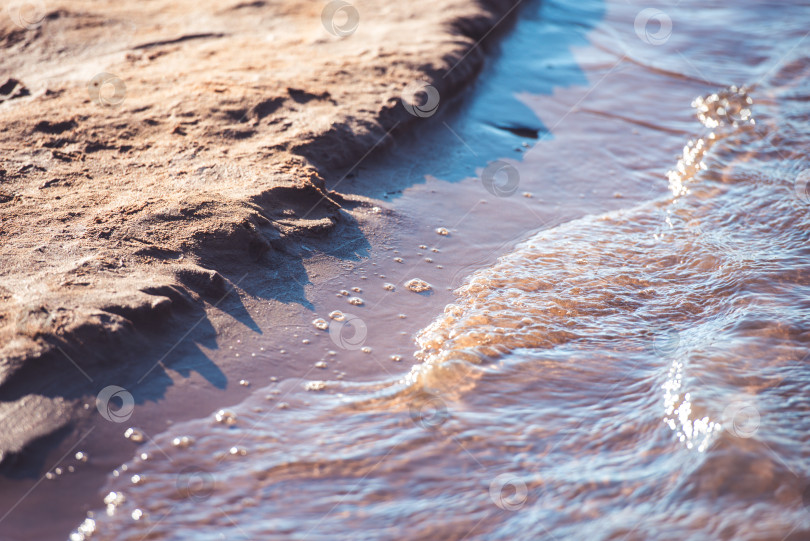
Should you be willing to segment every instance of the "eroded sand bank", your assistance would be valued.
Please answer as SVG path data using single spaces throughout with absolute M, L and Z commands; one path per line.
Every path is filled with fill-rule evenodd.
M 0 123 L 0 416 L 5 418 L 0 436 L 0 457 L 14 456 L 33 441 L 63 429 L 74 418 L 81 391 L 70 394 L 46 391 L 60 384 L 59 370 L 89 371 L 138 363 L 139 347 L 156 337 L 187 332 L 190 326 L 177 317 L 209 311 L 235 290 L 241 297 L 272 285 L 263 270 L 300 258 L 302 239 L 335 241 L 359 227 L 352 213 L 372 204 L 366 199 L 325 189 L 324 179 L 341 179 L 363 156 L 389 143 L 394 134 L 433 111 L 410 113 L 402 103 L 423 81 L 432 84 L 444 104 L 477 74 L 484 56 L 479 42 L 520 3 L 516 0 L 360 1 L 351 6 L 301 1 L 214 2 L 205 0 L 126 3 L 96 0 L 14 3 L 0 17 Z

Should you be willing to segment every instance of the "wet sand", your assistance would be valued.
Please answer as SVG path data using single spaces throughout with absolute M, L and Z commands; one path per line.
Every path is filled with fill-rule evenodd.
M 223 311 L 256 330 L 244 305 L 269 300 L 307 305 L 304 287 L 312 280 L 341 272 L 336 261 L 355 258 L 375 232 L 366 224 L 376 211 L 367 198 L 341 193 L 341 183 L 360 160 L 417 122 L 429 122 L 434 110 L 421 111 L 420 85 L 430 83 L 447 104 L 479 71 L 485 53 L 479 42 L 514 7 L 515 2 L 412 2 L 394 5 L 373 2 L 324 11 L 324 5 L 296 2 L 192 2 L 131 5 L 114 2 L 36 2 L 10 5 L 0 20 L 3 83 L 0 179 L 0 258 L 0 414 L 8 420 L 0 438 L 0 457 L 17 469 L 25 466 L 21 451 L 33 441 L 64 436 L 89 396 L 93 396 L 110 380 L 123 387 L 152 378 L 149 400 L 162 395 L 171 382 L 162 365 L 169 350 L 191 332 L 209 346 L 213 321 Z M 226 386 L 217 366 L 196 367 L 215 388 Z M 327 256 L 317 263 L 304 263 L 320 253 Z

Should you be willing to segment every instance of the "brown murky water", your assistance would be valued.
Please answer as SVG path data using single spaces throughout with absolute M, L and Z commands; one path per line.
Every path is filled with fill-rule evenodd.
M 808 333 L 810 198 L 810 50 L 808 6 L 744 2 L 723 6 L 686 0 L 653 7 L 637 4 L 557 1 L 529 7 L 469 104 L 447 118 L 446 152 L 436 153 L 433 139 L 404 142 L 380 163 L 363 167 L 352 182 L 402 219 L 407 233 L 387 250 L 375 250 L 350 279 L 317 297 L 313 320 L 296 338 L 311 343 L 289 351 L 294 361 L 314 365 L 306 378 L 253 383 L 251 397 L 214 415 L 170 427 L 109 476 L 103 499 L 74 534 L 74 539 L 507 539 L 810 539 L 810 489 Z M 375 176 L 387 174 L 405 178 L 399 193 L 375 193 Z M 408 292 L 405 281 L 423 279 L 432 290 Z M 417 333 L 414 355 L 412 320 L 432 322 Z

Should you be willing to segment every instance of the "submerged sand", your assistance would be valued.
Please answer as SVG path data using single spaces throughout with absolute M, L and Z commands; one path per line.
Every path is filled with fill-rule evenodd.
M 132 2 L 72 1 L 12 3 L 0 19 L 0 217 L 0 419 L 0 458 L 16 455 L 32 442 L 67 427 L 76 415 L 81 393 L 59 393 L 60 371 L 84 372 L 138 363 L 138 348 L 158 336 L 183 335 L 191 324 L 178 325 L 175 315 L 209 311 L 232 292 L 249 296 L 273 280 L 265 271 L 301 256 L 304 239 L 337 239 L 358 228 L 353 211 L 374 203 L 339 191 L 341 181 L 358 162 L 413 123 L 430 121 L 437 97 L 443 105 L 477 74 L 484 57 L 479 42 L 518 4 L 518 0 L 415 0 L 408 2 L 359 1 L 351 4 L 285 0 L 217 2 L 206 0 Z M 413 91 L 429 83 L 427 98 Z M 327 190 L 326 179 L 338 190 Z

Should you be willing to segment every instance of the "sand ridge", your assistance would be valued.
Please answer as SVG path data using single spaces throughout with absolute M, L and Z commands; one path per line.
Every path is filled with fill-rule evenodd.
M 284 0 L 215 2 L 211 0 L 123 3 L 104 0 L 29 2 L 23 12 L 13 3 L 0 18 L 0 123 L 0 417 L 38 409 L 48 413 L 0 436 L 0 456 L 18 452 L 33 440 L 67 425 L 75 404 L 68 400 L 37 402 L 37 372 L 67 357 L 82 371 L 100 363 L 112 364 L 136 344 L 166 330 L 176 312 L 206 309 L 240 285 L 223 277 L 259 270 L 294 255 L 303 238 L 325 238 L 341 229 L 356 227 L 347 208 L 371 203 L 325 188 L 324 178 L 337 178 L 374 149 L 390 143 L 394 134 L 423 119 L 402 107 L 401 96 L 426 81 L 445 102 L 457 94 L 482 66 L 483 52 L 478 43 L 520 0 L 358 1 L 325 17 L 326 2 Z

